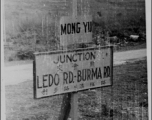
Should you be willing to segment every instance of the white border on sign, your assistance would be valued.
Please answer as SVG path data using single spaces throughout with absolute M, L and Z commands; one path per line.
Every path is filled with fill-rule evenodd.
M 146 10 L 146 30 L 147 42 L 146 40 L 147 44 L 147 68 L 148 72 L 147 70 L 148 75 L 147 73 L 148 77 L 147 77 L 148 79 L 148 107 L 149 115 L 148 113 L 149 119 L 150 120 L 151 120 L 151 39 L 152 41 L 151 36 L 151 0 L 145 0 L 146 8 L 145 6 Z
M 6 120 L 6 111 L 5 106 L 6 108 L 5 103 L 5 82 L 4 69 L 5 71 L 4 62 L 4 40 L 3 42 L 4 38 L 4 33 L 3 32 L 4 28 L 3 28 L 5 23 L 4 22 L 5 17 L 4 16 L 5 13 L 4 8 L 4 0 L 1 0 L 1 118 L 2 120 Z
M 66 51 L 66 50 L 63 51 L 59 50 L 61 51 L 57 51 L 43 52 L 35 53 L 33 64 L 33 81 L 34 79 L 33 83 L 34 97 L 34 99 L 39 99 L 48 97 L 53 96 L 55 96 L 61 94 L 76 92 L 85 90 L 99 88 L 99 87 L 103 87 L 112 86 L 113 84 L 113 46 L 107 46 L 101 47 L 101 46 L 99 47 L 94 47 L 82 48 L 70 50 Z M 81 52 L 92 50 L 102 50 L 104 49 L 109 49 L 110 51 L 110 58 L 111 58 L 109 62 L 110 62 L 111 70 L 111 75 L 109 79 L 109 81 L 110 83 L 107 82 L 107 84 L 98 86 L 98 85 L 94 87 L 89 87 L 88 89 L 88 87 L 81 89 L 75 90 L 77 91 L 73 90 L 71 92 L 71 90 L 67 92 L 60 92 L 55 94 L 51 94 L 42 96 L 38 96 L 37 92 L 38 93 L 39 93 L 36 87 L 37 85 L 36 78 L 37 70 L 36 72 L 37 66 L 36 56 L 41 56 L 50 55 L 66 53 Z

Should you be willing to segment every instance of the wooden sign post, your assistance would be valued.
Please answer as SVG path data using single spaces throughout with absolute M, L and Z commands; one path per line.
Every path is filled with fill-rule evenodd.
M 70 93 L 71 95 L 71 104 L 70 102 L 71 107 L 70 114 L 68 119 L 71 120 L 78 120 L 78 93 Z M 76 18 L 77 16 L 77 0 L 73 0 L 73 17 Z
M 35 99 L 48 97 L 61 94 L 64 94 L 63 98 L 60 112 L 58 120 L 78 120 L 79 115 L 78 114 L 78 91 L 86 90 L 106 86 L 112 86 L 112 74 L 113 70 L 112 68 L 113 64 L 112 59 L 113 61 L 113 54 L 111 46 L 102 47 L 98 46 L 100 47 L 81 48 L 69 49 L 56 51 L 44 52 L 35 53 L 34 56 L 33 68 L 34 84 L 34 97 Z M 65 35 L 64 39 L 70 37 L 71 39 L 76 37 L 78 38 L 82 36 L 86 36 L 92 34 L 92 27 L 90 32 L 90 26 L 91 20 L 87 21 L 82 16 L 77 16 L 77 0 L 73 0 L 73 14 L 70 19 L 65 17 L 65 21 L 60 20 L 60 28 L 62 25 L 62 31 Z M 72 30 L 75 30 L 79 27 L 81 31 L 77 32 L 69 32 L 68 29 L 72 24 Z M 73 42 L 70 43 L 68 42 L 67 46 L 73 44 Z M 76 26 L 74 25 L 79 24 Z M 75 42 L 78 44 L 80 43 Z
M 78 108 L 78 93 L 69 93 L 66 95 L 64 95 L 63 99 L 60 113 L 59 120 L 78 120 L 78 110 L 77 112 Z M 72 9 L 73 7 L 72 12 L 73 14 L 72 15 L 73 19 L 76 19 L 77 17 L 77 0 L 73 0 L 72 3 L 73 6 Z M 71 38 L 74 39 L 74 36 Z M 65 42 L 64 40 L 63 42 Z

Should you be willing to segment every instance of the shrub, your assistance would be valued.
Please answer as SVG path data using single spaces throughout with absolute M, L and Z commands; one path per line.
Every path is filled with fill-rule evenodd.
M 22 50 L 17 52 L 17 56 L 20 60 L 33 59 L 34 57 L 33 52 L 34 54 L 34 51 L 30 51 L 26 50 L 24 51 Z

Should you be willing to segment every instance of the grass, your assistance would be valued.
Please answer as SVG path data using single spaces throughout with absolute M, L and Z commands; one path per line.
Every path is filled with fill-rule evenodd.
M 57 35 L 56 27 L 54 23 L 55 19 L 54 15 L 58 13 L 61 14 L 56 19 L 62 16 L 66 16 L 67 14 L 71 12 L 70 1 L 71 0 L 67 0 L 68 4 L 67 6 L 61 2 L 61 0 L 57 1 L 61 3 L 54 2 L 51 0 L 36 0 L 38 1 L 30 0 L 5 0 L 5 19 L 6 41 L 12 45 L 5 48 L 5 61 L 13 61 L 29 59 L 32 55 L 31 52 L 35 51 L 40 51 L 55 50 L 59 49 L 58 46 L 59 39 Z M 128 63 L 124 65 L 114 67 L 114 83 L 112 87 L 103 88 L 97 89 L 94 91 L 85 91 L 79 93 L 79 114 L 80 112 L 79 120 L 112 120 L 112 116 L 114 120 L 141 120 L 139 119 L 148 120 L 148 108 L 147 79 L 147 67 L 146 60 L 133 63 Z M 141 0 L 140 4 L 136 1 L 132 1 L 124 0 L 124 3 L 119 0 L 113 2 L 113 0 L 90 0 L 91 9 L 90 12 L 93 16 L 93 20 L 96 25 L 99 29 L 94 31 L 93 35 L 97 36 L 99 32 L 106 30 L 110 31 L 114 35 L 123 32 L 129 34 L 137 34 L 140 32 L 145 32 L 145 7 L 144 5 L 145 1 Z M 36 100 L 33 99 L 33 81 L 27 81 L 16 85 L 10 85 L 5 87 L 6 93 L 6 116 L 7 120 L 57 120 L 59 113 L 62 99 L 62 95 Z M 146 48 L 146 42 L 142 43 L 130 43 L 123 47 L 119 47 L 115 48 L 115 51 L 121 51 L 137 49 Z M 82 8 L 88 8 L 84 2 Z M 82 14 L 79 7 L 78 14 Z M 28 58 L 27 53 L 29 53 L 29 57 Z M 47 22 L 47 16 L 49 20 Z
M 118 46 L 114 47 L 114 51 L 117 52 L 125 51 L 132 50 L 144 49 L 148 48 L 146 46 L 146 42 L 130 42 L 124 46 L 120 47 Z
M 15 52 L 15 50 L 7 48 L 5 48 L 5 52 L 4 55 L 5 59 L 5 63 L 7 63 L 8 64 L 14 62 L 12 63 L 16 62 L 18 64 L 20 62 L 29 61 L 33 59 L 33 52 L 34 54 L 35 50 L 26 49 L 22 50 L 23 49 L 17 50 Z M 129 42 L 128 44 L 124 44 L 124 46 L 114 46 L 114 52 L 118 52 L 132 50 L 144 49 L 148 48 L 146 46 L 146 42 L 144 41 L 142 42 Z M 38 46 L 40 47 L 37 46 L 36 48 L 39 49 L 41 49 L 41 50 L 39 51 L 44 51 L 46 50 L 42 50 L 42 49 L 42 46 Z M 52 47 L 52 50 L 58 50 L 58 47 L 57 46 L 55 47 L 56 46 Z M 83 47 L 87 47 L 87 45 L 80 45 L 82 46 L 78 46 L 82 48 Z M 72 50 L 73 46 L 70 46 L 69 49 L 71 48 Z M 46 48 L 44 45 L 43 48 L 46 49 Z M 26 48 L 25 45 L 24 47 Z M 92 46 L 91 44 L 90 46 Z
M 24 60 L 31 59 L 32 55 L 30 54 L 36 51 L 46 51 L 55 50 L 59 49 L 59 29 L 58 27 L 59 21 L 62 16 L 66 16 L 71 15 L 72 9 L 72 5 L 71 0 L 36 0 L 38 1 L 32 0 L 5 0 L 5 9 L 4 7 L 5 15 L 4 19 L 5 23 L 4 39 L 6 40 L 6 44 L 9 44 L 8 47 L 5 47 L 5 61 L 9 61 Z M 111 37 L 116 35 L 121 34 L 128 36 L 131 34 L 136 34 L 145 33 L 146 28 L 145 21 L 145 0 L 133 0 L 135 1 L 127 0 L 114 0 L 116 1 L 110 0 L 82 0 L 82 2 L 78 1 L 78 15 L 91 14 L 93 17 L 93 22 L 95 26 L 95 30 L 93 32 L 93 39 L 102 31 L 107 32 L 105 31 L 110 31 Z M 118 47 L 119 50 L 136 48 L 129 44 L 129 47 Z M 138 49 L 141 45 L 136 45 Z
M 123 65 L 115 66 L 114 69 L 114 73 L 113 86 L 109 87 L 99 88 L 94 90 L 90 90 L 79 92 L 79 120 L 112 120 L 112 116 L 114 120 L 148 120 L 148 107 L 147 74 L 147 63 L 145 59 L 141 61 L 137 61 L 133 63 L 128 63 Z M 62 95 L 36 100 L 33 99 L 33 81 L 28 81 L 15 85 L 10 85 L 5 87 L 6 93 L 6 116 L 7 120 L 57 120 L 59 113 L 62 99 Z

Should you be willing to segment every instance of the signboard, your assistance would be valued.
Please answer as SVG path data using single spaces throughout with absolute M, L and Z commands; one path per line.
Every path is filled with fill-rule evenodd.
M 90 16 L 84 16 L 72 17 L 68 16 L 70 17 L 62 17 L 60 21 L 60 44 L 64 46 L 66 46 L 70 44 L 81 43 L 88 43 L 92 41 L 92 17 Z
M 47 52 L 41 53 L 35 53 L 35 57 L 33 66 L 34 70 L 34 98 L 39 98 L 56 95 L 59 94 L 78 91 L 88 89 L 106 86 L 112 85 L 113 67 L 113 55 L 112 46 L 108 46 L 106 47 L 102 47 L 90 48 L 73 50 L 65 51 Z

